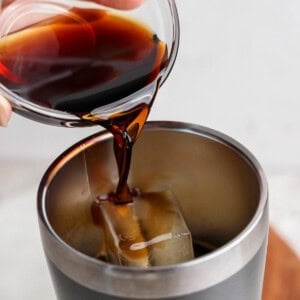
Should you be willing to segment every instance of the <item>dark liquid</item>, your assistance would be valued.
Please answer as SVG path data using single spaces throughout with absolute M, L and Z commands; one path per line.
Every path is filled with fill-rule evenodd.
M 108 121 L 99 121 L 99 124 L 107 128 L 114 136 L 114 152 L 117 163 L 119 176 L 119 181 L 115 193 L 111 193 L 109 196 L 110 200 L 116 203 L 127 203 L 132 201 L 132 197 L 135 193 L 135 191 L 130 189 L 127 184 L 130 167 L 132 150 L 134 144 L 145 123 L 150 110 L 150 106 L 146 104 L 142 104 L 129 111 L 122 113 L 117 116 L 115 116 Z
M 217 246 L 213 244 L 209 243 L 193 237 L 193 246 L 195 258 L 200 257 L 202 256 L 210 253 L 217 249 Z
M 76 114 L 82 116 L 89 113 L 94 109 L 121 99 L 141 89 L 154 80 L 166 63 L 166 45 L 158 39 L 156 35 L 147 28 L 132 20 L 113 15 L 103 10 L 83 9 L 71 9 L 68 15 L 53 17 L 2 38 L 0 44 L 0 80 L 8 88 L 22 97 L 39 105 Z
M 119 100 L 141 89 L 154 80 L 166 63 L 166 45 L 158 39 L 156 35 L 147 28 L 130 19 L 111 14 L 103 10 L 83 9 L 71 9 L 68 15 L 57 16 L 38 23 L 2 38 L 0 44 L 0 80 L 8 88 L 22 97 L 39 105 L 76 114 L 80 116 L 88 114 L 94 109 Z
M 0 45 L 0 80 L 8 88 L 20 96 L 38 105 L 75 114 L 81 117 L 83 122 L 93 122 L 105 127 L 114 135 L 114 149 L 119 170 L 120 180 L 115 194 L 109 195 L 114 202 L 129 202 L 131 198 L 131 192 L 127 185 L 127 179 L 129 171 L 132 147 L 147 118 L 151 103 L 140 104 L 131 110 L 110 116 L 108 120 L 103 120 L 92 113 L 93 109 L 115 102 L 140 90 L 156 80 L 160 72 L 167 65 L 167 51 L 166 46 L 152 31 L 133 20 L 111 14 L 104 10 L 82 9 L 77 8 L 69 11 L 68 15 L 59 15 L 40 22 L 2 38 Z

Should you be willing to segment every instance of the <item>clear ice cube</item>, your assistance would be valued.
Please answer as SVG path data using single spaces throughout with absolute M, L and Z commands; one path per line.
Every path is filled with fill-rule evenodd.
M 119 205 L 108 201 L 98 201 L 103 222 L 103 226 L 107 255 L 107 260 L 114 264 L 141 267 L 169 265 L 178 263 L 190 260 L 194 258 L 192 241 L 192 237 L 187 227 L 176 200 L 173 194 L 168 191 L 162 192 L 150 192 L 134 197 L 132 203 Z

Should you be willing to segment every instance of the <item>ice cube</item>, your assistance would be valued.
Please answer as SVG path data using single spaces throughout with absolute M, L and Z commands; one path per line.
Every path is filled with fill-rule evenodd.
M 162 192 L 153 192 L 143 193 L 135 197 L 132 203 L 119 205 L 108 201 L 100 201 L 99 203 L 103 221 L 103 226 L 108 260 L 114 264 L 143 267 L 167 265 L 174 264 L 190 260 L 194 258 L 191 233 L 189 232 L 174 195 L 167 190 Z
M 112 263 L 120 265 L 148 267 L 149 265 L 149 253 L 147 247 L 143 247 L 140 249 L 132 250 L 131 248 L 133 244 L 145 242 L 139 222 L 134 209 L 135 203 L 123 204 L 115 204 L 109 201 L 100 201 L 100 210 L 102 214 L 103 227 L 106 246 L 107 260 Z

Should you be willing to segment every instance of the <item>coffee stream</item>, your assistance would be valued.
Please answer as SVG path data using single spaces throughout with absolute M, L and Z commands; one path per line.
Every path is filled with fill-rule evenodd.
M 119 174 L 119 181 L 115 192 L 109 195 L 109 200 L 117 204 L 123 204 L 132 202 L 132 197 L 136 195 L 136 191 L 131 189 L 128 185 L 127 182 L 130 169 L 132 150 L 134 144 L 140 134 L 149 114 L 151 104 L 143 104 L 138 105 L 131 110 L 112 116 L 107 120 L 98 119 L 97 123 L 105 128 L 113 134 L 114 140 L 113 146 Z M 92 116 L 95 123 L 96 118 Z M 89 115 L 86 119 L 91 118 Z

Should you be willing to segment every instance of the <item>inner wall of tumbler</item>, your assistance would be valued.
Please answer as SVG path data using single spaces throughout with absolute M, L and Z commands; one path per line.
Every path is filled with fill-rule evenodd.
M 135 146 L 133 157 L 129 182 L 130 187 L 137 187 L 144 191 L 157 191 L 168 190 L 172 191 L 178 202 L 186 222 L 194 238 L 214 245 L 219 247 L 227 243 L 240 233 L 249 223 L 254 215 L 258 205 L 260 189 L 255 171 L 251 164 L 234 149 L 209 137 L 173 131 L 149 131 L 145 130 Z M 112 149 L 112 140 L 107 134 L 106 138 L 93 145 L 93 138 L 85 144 L 76 148 L 65 157 L 67 161 L 53 176 L 46 193 L 46 213 L 51 226 L 61 239 L 77 250 L 94 257 L 100 249 L 103 240 L 101 229 L 93 223 L 91 212 L 91 204 L 95 196 L 113 191 L 118 179 L 118 173 Z

